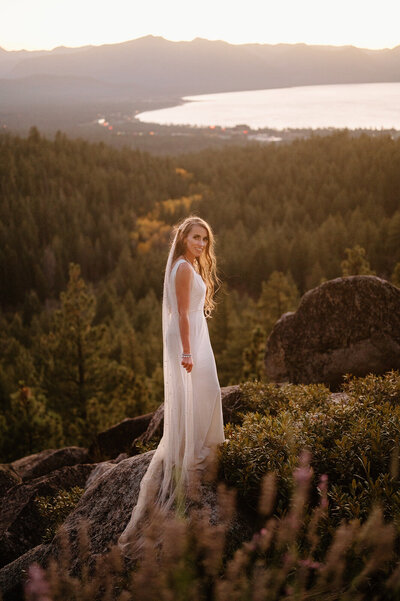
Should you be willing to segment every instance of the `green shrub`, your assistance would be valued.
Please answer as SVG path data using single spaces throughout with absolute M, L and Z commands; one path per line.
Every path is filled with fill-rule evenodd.
M 347 376 L 342 388 L 347 394 L 364 402 L 367 400 L 372 403 L 383 403 L 387 402 L 393 405 L 400 405 L 400 376 L 398 371 L 393 370 L 388 372 L 383 376 L 379 376 L 371 374 L 363 378 L 354 378 Z
M 137 453 L 140 454 L 156 449 L 160 441 L 161 437 L 161 435 L 158 435 L 154 436 L 149 440 L 145 443 L 140 441 L 136 441 L 135 444 L 135 448 Z
M 48 542 L 52 540 L 58 528 L 65 520 L 69 514 L 74 509 L 83 493 L 84 489 L 78 486 L 75 486 L 68 490 L 60 489 L 55 496 L 36 496 L 35 499 L 39 512 L 48 525 L 43 536 L 43 542 Z
M 241 501 L 255 509 L 262 476 L 270 471 L 275 472 L 278 480 L 278 492 L 275 510 L 276 515 L 285 515 L 292 486 L 290 476 L 296 462 L 296 458 L 303 448 L 311 452 L 315 486 L 321 474 L 329 477 L 329 528 L 332 533 L 342 518 L 365 518 L 377 502 L 381 504 L 385 517 L 399 524 L 400 510 L 400 497 L 398 473 L 400 418 L 400 373 L 392 371 L 383 376 L 368 376 L 364 378 L 347 378 L 343 387 L 343 394 L 332 396 L 323 385 L 275 385 L 253 382 L 241 386 L 247 410 L 240 425 L 226 424 L 227 441 L 220 449 L 220 476 L 230 485 L 237 486 Z M 318 496 L 314 494 L 309 501 L 312 506 L 316 504 Z
M 242 406 L 248 411 L 267 413 L 275 415 L 282 410 L 289 409 L 293 411 L 298 410 L 306 410 L 315 409 L 319 407 L 324 408 L 329 399 L 330 391 L 324 384 L 302 385 L 298 385 L 288 384 L 280 385 L 256 381 L 249 381 L 241 385 L 242 400 L 241 401 Z

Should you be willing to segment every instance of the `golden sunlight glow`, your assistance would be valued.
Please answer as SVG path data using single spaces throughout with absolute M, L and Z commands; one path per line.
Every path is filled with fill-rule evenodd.
M 400 6 L 397 0 L 329 0 L 248 0 L 244 3 L 233 0 L 195 0 L 149 0 L 145 2 L 136 0 L 53 0 L 0 0 L 0 21 L 3 25 L 0 46 L 7 50 L 18 49 L 51 49 L 60 45 L 69 46 L 96 45 L 122 42 L 151 34 L 173 40 L 190 40 L 196 37 L 224 40 L 234 44 L 247 43 L 296 43 L 342 45 L 350 45 L 369 48 L 390 48 L 400 44 L 399 28 Z

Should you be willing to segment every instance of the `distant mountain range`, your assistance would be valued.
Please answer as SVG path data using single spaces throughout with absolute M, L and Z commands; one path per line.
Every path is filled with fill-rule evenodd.
M 312 46 L 304 44 L 254 44 L 234 45 L 221 41 L 210 41 L 198 38 L 188 42 L 173 42 L 159 37 L 147 36 L 122 43 L 72 48 L 59 47 L 51 51 L 6 51 L 0 47 L 0 110 L 44 104 L 123 101 L 138 99 L 155 100 L 178 98 L 186 95 L 319 84 L 393 82 L 400 82 L 400 45 L 392 49 L 376 50 L 361 49 L 351 46 Z

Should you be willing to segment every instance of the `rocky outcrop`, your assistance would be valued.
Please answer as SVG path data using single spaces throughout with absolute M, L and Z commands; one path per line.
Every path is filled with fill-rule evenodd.
M 24 483 L 18 484 L 9 489 L 6 494 L 6 502 L 2 503 L 0 510 L 0 567 L 8 564 L 36 545 L 40 544 L 47 524 L 39 512 L 34 498 L 38 495 L 42 496 L 46 495 L 55 496 L 60 489 L 70 489 L 75 486 L 84 487 L 88 477 L 95 466 L 91 464 L 82 464 L 73 466 L 65 466 L 48 474 Z
M 164 413 L 164 403 L 162 403 L 153 414 L 150 422 L 146 430 L 139 436 L 133 440 L 130 446 L 130 455 L 134 455 L 141 452 L 140 445 L 148 444 L 151 439 L 157 434 L 161 434 L 162 432 Z
M 240 385 L 230 385 L 232 386 L 223 387 L 221 390 L 222 401 L 223 417 L 225 424 L 229 422 L 234 423 L 238 423 L 242 421 L 239 415 L 240 411 L 243 409 L 242 396 Z
M 89 458 L 88 449 L 82 447 L 72 446 L 59 449 L 48 449 L 35 454 L 23 457 L 11 463 L 12 469 L 25 481 L 42 476 L 65 466 L 75 465 L 89 462 Z
M 18 460 L 9 465 L 2 466 L 4 473 L 4 486 L 7 502 L 0 510 L 0 587 L 6 600 L 17 599 L 22 589 L 21 583 L 26 575 L 26 567 L 35 560 L 45 566 L 50 558 L 59 556 L 63 543 L 63 532 L 67 533 L 72 560 L 72 571 L 79 570 L 78 531 L 81 525 L 87 523 L 91 544 L 90 561 L 91 565 L 114 544 L 128 521 L 138 496 L 140 484 L 154 451 L 129 457 L 117 443 L 125 429 L 126 440 L 135 430 L 130 427 L 134 420 L 139 430 L 147 423 L 146 438 L 142 436 L 144 443 L 163 428 L 163 405 L 156 412 L 131 420 L 127 420 L 110 429 L 103 439 L 110 441 L 102 447 L 110 453 L 118 453 L 117 457 L 96 463 L 80 463 L 76 465 L 64 465 L 59 469 L 54 469 L 63 463 L 85 460 L 92 455 L 85 449 L 74 447 L 56 450 L 48 450 Z M 56 495 L 60 489 L 69 489 L 73 486 L 80 486 L 85 489 L 82 497 L 63 524 L 63 528 L 49 544 L 42 544 L 42 537 L 47 525 L 39 513 L 35 500 L 36 495 Z M 222 402 L 225 421 L 237 422 L 241 406 L 240 386 L 231 386 L 222 389 Z M 209 483 L 201 488 L 201 505 L 209 508 L 215 524 L 218 520 L 215 487 Z M 232 528 L 235 537 L 241 537 L 250 532 L 246 520 L 238 519 Z M 39 477 L 33 476 L 44 471 L 50 472 Z
M 372 373 L 380 374 L 392 369 L 400 369 L 400 289 L 375 276 L 352 276 L 328 281 L 304 294 L 296 312 L 284 314 L 276 324 L 267 341 L 265 356 L 265 365 L 268 378 L 274 382 L 310 383 L 323 382 L 335 389 L 339 387 L 345 373 L 362 376 Z
M 145 473 L 155 451 L 150 451 L 139 455 L 130 457 L 115 464 L 96 479 L 87 488 L 74 509 L 63 524 L 63 531 L 57 534 L 43 556 L 43 564 L 51 557 L 59 557 L 62 548 L 65 543 L 64 532 L 68 536 L 71 559 L 71 574 L 79 573 L 81 567 L 80 562 L 78 531 L 82 524 L 86 524 L 90 541 L 90 552 L 88 560 L 88 567 L 92 568 L 97 557 L 106 553 L 115 543 L 129 520 L 133 508 L 136 504 L 139 493 L 141 479 Z M 218 505 L 215 484 L 207 483 L 201 486 L 200 506 L 210 509 L 211 523 L 218 523 Z M 231 526 L 231 530 L 236 538 L 245 537 L 250 534 L 251 530 L 247 521 L 240 517 L 236 517 Z
M 0 590 L 3 601 L 21 601 L 25 599 L 23 585 L 29 566 L 33 563 L 41 563 L 45 554 L 46 549 L 50 545 L 41 544 L 34 547 L 7 565 L 0 569 Z
M 119 423 L 98 434 L 95 442 L 89 449 L 90 456 L 98 459 L 105 458 L 111 458 L 115 457 L 119 454 L 128 451 L 133 440 L 140 436 L 148 427 L 154 414 L 154 412 L 132 418 L 126 418 Z
M 80 551 L 79 533 L 86 526 L 90 543 L 88 555 L 85 559 L 85 565 L 91 570 L 95 565 L 99 557 L 107 553 L 115 543 L 128 522 L 133 508 L 137 501 L 141 480 L 154 453 L 154 450 L 113 463 L 105 462 L 98 465 L 97 474 L 93 471 L 95 477 L 87 480 L 85 491 L 76 506 L 67 518 L 51 543 L 34 547 L 14 561 L 0 570 L 0 585 L 5 601 L 17 601 L 16 592 L 21 591 L 26 575 L 27 566 L 35 561 L 45 567 L 51 558 L 59 559 L 67 547 L 69 557 L 70 575 L 78 575 L 82 566 L 82 555 Z M 209 509 L 210 523 L 217 524 L 220 519 L 218 509 L 217 496 L 215 484 L 208 483 L 201 486 L 200 506 Z M 228 534 L 232 540 L 242 540 L 248 538 L 252 532 L 248 517 L 238 513 L 233 519 Z
M 134 459 L 122 452 L 118 442 L 124 441 L 122 449 L 131 435 L 141 430 L 147 424 L 147 429 L 141 439 L 146 443 L 157 431 L 161 432 L 163 424 L 163 404 L 155 413 L 124 421 L 102 434 L 103 450 L 108 449 L 108 454 L 119 452 L 116 458 L 96 463 L 87 463 L 90 454 L 87 449 L 78 447 L 68 447 L 56 450 L 50 449 L 17 460 L 8 465 L 0 466 L 0 488 L 3 492 L 7 501 L 0 510 L 0 567 L 10 563 L 41 543 L 46 525 L 39 513 L 34 499 L 37 495 L 55 496 L 61 488 L 67 490 L 76 485 L 85 488 L 82 513 L 80 513 L 81 502 L 72 515 L 71 520 L 86 517 L 95 524 L 101 540 L 101 544 L 94 538 L 95 553 L 104 553 L 104 542 L 108 543 L 124 521 L 127 521 L 138 491 L 141 478 L 153 452 L 142 454 Z M 240 386 L 231 386 L 222 389 L 222 401 L 225 422 L 236 421 L 235 413 L 241 408 Z M 107 536 L 102 537 L 102 520 L 106 522 Z M 107 486 L 118 492 L 107 496 Z M 109 519 L 113 515 L 114 521 Z
M 17 484 L 21 483 L 22 479 L 9 465 L 5 464 L 6 465 L 0 465 L 0 500 L 5 494 L 8 490 Z
M 43 528 L 43 524 L 32 498 L 37 494 L 54 494 L 56 490 L 66 485 L 66 469 L 69 473 L 70 484 L 85 487 L 85 491 L 76 507 L 64 522 L 63 527 L 71 542 L 70 551 L 72 556 L 71 571 L 80 567 L 77 534 L 83 520 L 90 526 L 89 531 L 91 542 L 91 563 L 95 561 L 97 555 L 106 551 L 108 546 L 115 541 L 127 522 L 137 498 L 141 479 L 153 455 L 151 452 L 117 462 L 104 462 L 94 465 L 68 467 L 51 474 L 47 480 L 43 477 L 22 485 L 11 492 L 8 504 L 8 511 L 3 511 L 0 516 L 0 553 L 3 557 L 2 567 L 0 571 L 0 590 L 5 601 L 22 601 L 22 584 L 26 576 L 27 567 L 35 561 L 42 565 L 46 565 L 51 557 L 59 557 L 63 543 L 62 533 L 57 534 L 50 544 L 39 544 Z M 4 561 L 4 553 L 8 553 L 8 561 Z M 79 477 L 77 470 L 82 467 L 87 469 L 80 470 Z M 39 527 L 35 520 L 39 520 L 41 526 Z
M 70 549 L 73 559 L 71 565 L 72 571 L 79 569 L 78 536 L 78 529 L 83 521 L 88 525 L 88 532 L 91 544 L 91 557 L 105 553 L 109 547 L 115 542 L 127 523 L 137 499 L 139 492 L 140 482 L 155 451 L 150 451 L 143 454 L 128 458 L 112 465 L 90 483 L 74 509 L 63 524 L 63 529 L 68 535 L 70 542 Z M 63 544 L 62 535 L 57 534 L 46 552 L 46 557 L 58 557 Z

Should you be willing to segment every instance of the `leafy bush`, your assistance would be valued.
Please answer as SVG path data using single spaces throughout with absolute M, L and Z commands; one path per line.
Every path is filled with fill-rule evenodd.
M 84 489 L 78 486 L 75 486 L 68 490 L 62 489 L 54 496 L 41 496 L 37 495 L 35 499 L 39 512 L 48 525 L 46 528 L 43 538 L 43 542 L 48 542 L 52 540 L 58 528 L 65 520 L 69 513 L 74 509 L 83 493 Z
M 292 488 L 290 475 L 302 448 L 311 451 L 315 482 L 325 473 L 329 478 L 330 519 L 329 528 L 331 533 L 343 517 L 365 519 L 377 502 L 381 503 L 386 519 L 393 519 L 400 528 L 400 497 L 398 472 L 400 419 L 400 373 L 393 371 L 383 376 L 368 376 L 364 378 L 347 378 L 341 394 L 332 396 L 323 385 L 275 385 L 256 382 L 243 384 L 242 389 L 248 411 L 241 425 L 226 424 L 227 441 L 220 449 L 220 475 L 229 484 L 238 488 L 241 500 L 254 509 L 262 478 L 269 470 L 276 473 L 279 484 L 275 511 L 277 515 L 284 515 L 288 508 L 288 501 Z M 310 500 L 311 506 L 316 504 L 318 496 L 314 494 Z
M 330 397 L 330 390 L 323 384 L 302 385 L 286 384 L 273 384 L 255 380 L 246 382 L 241 385 L 241 391 L 243 398 L 243 406 L 249 411 L 265 413 L 276 415 L 280 410 L 289 409 L 293 412 L 309 410 L 319 408 L 324 408 L 328 402 Z
M 389 371 L 383 376 L 378 376 L 371 374 L 363 378 L 352 378 L 347 376 L 342 388 L 345 393 L 364 402 L 377 403 L 381 403 L 388 402 L 392 405 L 400 405 L 400 379 L 398 371 Z

